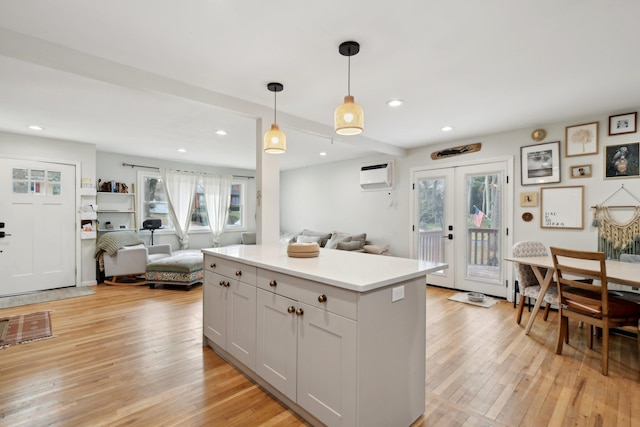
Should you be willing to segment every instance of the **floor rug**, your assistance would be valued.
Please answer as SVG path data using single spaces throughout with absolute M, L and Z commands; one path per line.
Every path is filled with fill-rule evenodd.
M 469 300 L 468 297 L 467 292 L 461 292 L 455 294 L 448 298 L 450 300 L 469 304 L 482 307 L 489 308 L 494 305 L 498 303 L 499 300 L 492 298 L 487 296 L 482 302 L 474 302 Z
M 95 290 L 93 288 L 86 286 L 80 287 L 69 287 L 43 291 L 34 292 L 26 294 L 2 297 L 0 299 L 0 309 L 45 302 L 82 296 L 95 294 Z
M 53 337 L 51 325 L 50 315 L 49 311 L 46 311 L 14 316 L 0 320 L 9 320 L 5 339 L 0 344 L 0 348 L 4 348 L 16 344 L 22 344 L 47 339 Z

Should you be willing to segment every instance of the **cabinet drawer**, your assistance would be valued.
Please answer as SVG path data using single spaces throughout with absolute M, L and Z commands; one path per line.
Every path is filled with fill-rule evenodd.
M 357 321 L 357 293 L 347 290 L 324 284 L 264 269 L 257 268 L 257 287 L 307 304 Z M 321 301 L 324 296 L 325 302 Z
M 205 254 L 204 263 L 204 267 L 205 269 L 233 279 L 236 279 L 242 282 L 256 286 L 256 267 L 241 263 Z

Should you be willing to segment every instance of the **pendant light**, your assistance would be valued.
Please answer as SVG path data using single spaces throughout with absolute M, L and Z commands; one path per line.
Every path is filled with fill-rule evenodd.
M 286 135 L 278 127 L 276 117 L 276 105 L 277 107 L 276 96 L 277 92 L 283 91 L 283 86 L 281 83 L 273 82 L 267 85 L 268 90 L 274 93 L 274 122 L 271 126 L 271 129 L 265 133 L 263 141 L 264 152 L 272 154 L 280 154 L 286 152 Z
M 344 99 L 344 103 L 336 108 L 334 118 L 334 125 L 336 133 L 340 135 L 357 135 L 363 132 L 364 126 L 364 113 L 362 107 L 354 102 L 354 98 L 350 93 L 350 57 L 356 55 L 359 51 L 360 47 L 358 43 L 354 41 L 346 41 L 339 45 L 339 53 L 349 58 L 348 67 L 348 94 Z

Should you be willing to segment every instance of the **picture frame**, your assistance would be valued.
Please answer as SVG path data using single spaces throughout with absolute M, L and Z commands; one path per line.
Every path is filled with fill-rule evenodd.
M 593 122 L 570 126 L 565 127 L 565 153 L 566 157 L 589 155 L 598 154 L 598 132 L 599 122 Z
M 521 192 L 520 195 L 520 206 L 523 207 L 533 207 L 537 206 L 538 202 L 538 193 L 536 192 Z
M 606 146 L 605 148 L 604 163 L 605 179 L 628 178 L 636 178 L 640 176 L 640 142 L 632 142 L 630 143 Z
M 560 182 L 560 141 L 552 142 L 521 147 L 521 186 Z
M 565 187 L 542 187 L 540 193 L 540 224 L 541 228 L 569 229 L 584 229 L 584 186 L 567 186 Z
M 637 112 L 631 112 L 633 113 L 628 113 L 610 116 L 609 117 L 609 136 L 625 134 L 634 133 L 637 131 Z
M 593 169 L 591 164 L 587 164 L 583 165 L 580 165 L 570 166 L 569 171 L 570 169 L 570 177 L 573 178 L 585 178 L 592 177 L 592 171 Z

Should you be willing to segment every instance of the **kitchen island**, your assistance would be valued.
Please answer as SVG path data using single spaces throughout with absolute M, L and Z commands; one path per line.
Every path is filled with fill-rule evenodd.
M 425 290 L 427 274 L 444 269 L 447 265 L 393 257 L 325 249 L 316 258 L 292 258 L 287 256 L 286 245 L 243 245 L 203 249 L 205 273 L 203 311 L 204 343 L 313 425 L 346 426 L 408 426 L 425 412 Z

